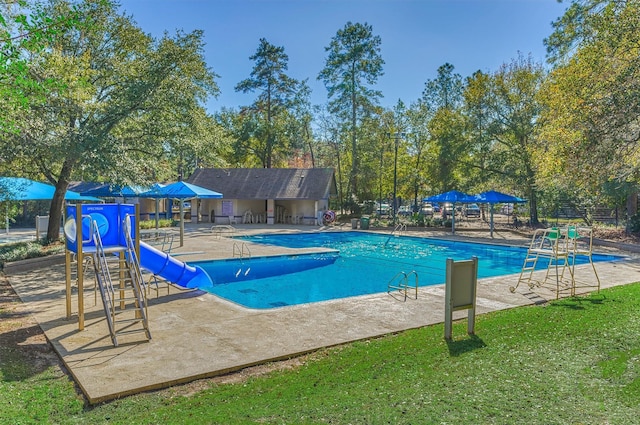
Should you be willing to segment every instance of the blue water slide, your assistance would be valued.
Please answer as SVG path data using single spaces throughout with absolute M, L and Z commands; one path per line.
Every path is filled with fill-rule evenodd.
M 170 255 L 155 248 L 143 242 L 140 242 L 140 265 L 154 274 L 161 277 L 166 280 L 184 288 L 198 288 L 212 285 L 212 281 L 206 272 L 198 266 L 194 267 L 176 259 Z

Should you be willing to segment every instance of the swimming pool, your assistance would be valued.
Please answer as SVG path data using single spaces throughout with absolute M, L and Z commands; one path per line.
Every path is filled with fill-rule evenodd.
M 389 281 L 400 272 L 417 272 L 420 287 L 444 283 L 446 258 L 461 260 L 477 256 L 479 261 L 478 277 L 482 278 L 519 273 L 526 254 L 526 248 L 405 236 L 397 237 L 381 234 L 358 232 L 326 232 L 279 235 L 264 235 L 237 237 L 246 241 L 293 248 L 323 247 L 336 251 L 323 253 L 194 262 L 212 277 L 213 285 L 202 289 L 249 308 L 264 309 L 377 293 L 386 292 Z M 622 258 L 610 255 L 593 254 L 593 261 L 611 261 Z M 586 262 L 586 258 L 579 258 L 578 263 Z M 540 267 L 546 269 L 546 263 L 541 262 Z

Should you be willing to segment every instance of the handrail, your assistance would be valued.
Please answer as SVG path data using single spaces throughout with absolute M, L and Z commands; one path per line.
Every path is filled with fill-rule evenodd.
M 243 241 L 241 245 L 240 244 L 239 246 L 237 242 L 234 242 L 233 247 L 233 257 L 246 258 L 244 257 L 249 258 L 251 257 L 251 253 L 249 248 Z M 246 253 L 245 255 L 245 251 L 246 249 Z
M 415 299 L 419 298 L 418 297 L 418 290 L 419 282 L 418 273 L 414 270 L 413 270 L 407 274 L 407 285 L 406 289 L 408 290 L 408 288 L 412 285 L 409 285 L 408 281 L 411 276 L 413 275 L 414 279 L 414 285 L 412 286 L 415 290 Z
M 399 271 L 388 283 L 388 288 L 387 292 L 389 293 L 391 289 L 395 289 L 400 291 L 405 289 L 406 287 L 406 282 L 407 276 L 405 272 L 403 271 Z M 400 283 L 396 284 L 394 283 L 399 279 L 400 279 Z
M 392 233 L 393 234 L 397 233 L 396 232 L 396 231 L 401 232 L 403 232 L 407 230 L 407 225 L 404 223 L 397 223 Z
M 103 305 L 110 334 L 112 340 L 116 345 L 115 329 L 115 325 L 113 321 L 113 317 L 115 313 L 115 293 L 109 272 L 106 256 L 97 224 L 95 220 L 91 220 L 90 233 L 96 247 L 95 256 L 93 263 L 96 276 L 103 301 Z

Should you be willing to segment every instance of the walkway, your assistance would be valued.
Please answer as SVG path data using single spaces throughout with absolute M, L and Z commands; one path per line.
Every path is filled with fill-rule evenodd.
M 78 332 L 76 315 L 70 320 L 65 319 L 64 264 L 9 276 L 10 282 L 39 324 L 90 402 L 95 403 L 136 393 L 223 374 L 250 366 L 276 360 L 289 358 L 322 348 L 432 324 L 442 323 L 444 316 L 444 285 L 420 288 L 418 300 L 399 300 L 386 293 L 268 310 L 254 310 L 243 308 L 206 293 L 173 289 L 149 300 L 150 325 L 153 338 L 150 342 L 139 342 L 140 336 L 131 336 L 129 340 L 119 338 L 120 345 L 116 348 L 111 343 L 100 302 L 96 305 L 91 275 L 85 282 L 86 329 Z M 479 284 L 477 305 L 479 314 L 555 299 L 555 294 L 544 288 L 532 292 L 525 286 L 513 295 L 509 290 L 518 277 L 512 276 L 482 279 Z M 208 228 L 188 228 L 184 246 L 175 250 L 181 260 L 232 257 L 233 240 L 212 234 Z M 599 263 L 597 268 L 604 287 L 640 281 L 640 260 L 634 256 L 626 261 L 607 264 Z M 255 225 L 242 228 L 243 233 L 312 231 L 318 228 L 307 226 L 271 226 L 260 230 Z M 254 256 L 290 252 L 290 249 L 251 244 L 250 250 Z M 512 243 L 521 245 L 527 241 L 511 238 Z M 477 324 L 477 333 L 482 336 L 482 321 Z M 78 306 L 75 293 L 72 308 Z M 464 317 L 467 312 L 458 312 L 457 317 Z

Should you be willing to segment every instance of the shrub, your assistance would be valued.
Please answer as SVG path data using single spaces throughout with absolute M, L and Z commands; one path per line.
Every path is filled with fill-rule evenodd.
M 628 225 L 628 230 L 633 233 L 639 233 L 640 231 L 640 213 L 636 213 L 636 214 L 630 217 Z
M 158 227 L 161 228 L 172 227 L 176 225 L 177 221 L 170 219 L 162 219 L 158 221 Z M 156 223 L 154 218 L 154 220 L 141 220 L 140 223 L 140 229 L 151 229 L 155 228 Z
M 19 242 L 0 246 L 0 267 L 4 268 L 4 263 L 32 258 L 37 258 L 61 252 L 64 250 L 64 244 L 58 244 L 44 245 L 39 242 Z

